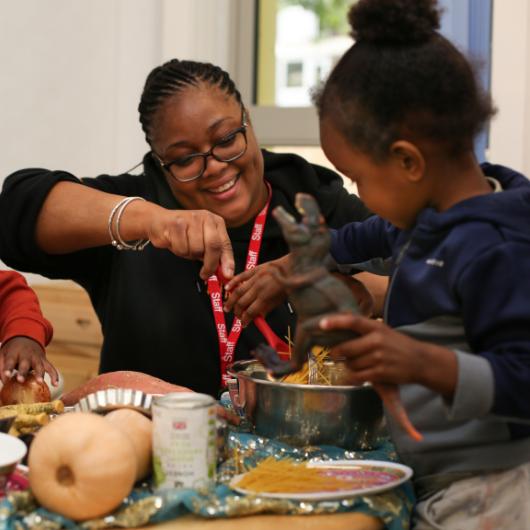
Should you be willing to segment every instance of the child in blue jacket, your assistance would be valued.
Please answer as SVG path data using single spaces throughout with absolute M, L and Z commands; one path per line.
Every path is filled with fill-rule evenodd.
M 438 33 L 439 15 L 435 0 L 359 0 L 349 13 L 355 43 L 336 65 L 324 87 L 315 95 L 320 121 L 322 148 L 335 167 L 356 183 L 360 197 L 376 216 L 333 232 L 332 255 L 338 263 L 389 273 L 391 278 L 383 322 L 352 315 L 336 315 L 322 320 L 323 329 L 352 328 L 360 337 L 333 348 L 332 355 L 346 357 L 354 383 L 367 381 L 399 385 L 401 398 L 414 426 L 424 435 L 421 442 L 412 441 L 389 417 L 390 431 L 401 459 L 413 468 L 419 501 L 414 526 L 418 529 L 530 529 L 530 183 L 525 177 L 505 167 L 476 162 L 472 141 L 494 112 L 490 99 L 480 89 L 470 64 L 450 42 Z

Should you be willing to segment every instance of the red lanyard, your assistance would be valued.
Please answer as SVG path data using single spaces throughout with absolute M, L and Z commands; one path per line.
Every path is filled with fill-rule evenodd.
M 218 336 L 220 355 L 221 373 L 222 385 L 226 386 L 227 380 L 231 378 L 227 373 L 228 366 L 233 362 L 235 349 L 238 340 L 242 331 L 241 321 L 238 317 L 234 318 L 232 328 L 227 337 L 227 330 L 223 308 L 223 304 L 221 286 L 218 277 L 214 274 L 208 278 L 207 283 L 208 292 L 210 297 L 214 317 Z M 271 185 L 265 181 L 268 189 L 268 198 L 266 203 L 255 219 L 247 252 L 245 270 L 252 269 L 257 265 L 260 251 L 264 228 L 272 194 Z

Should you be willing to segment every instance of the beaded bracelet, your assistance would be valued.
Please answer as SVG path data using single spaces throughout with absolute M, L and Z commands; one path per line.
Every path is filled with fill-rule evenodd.
M 145 201 L 145 199 L 137 196 L 127 197 L 119 201 L 113 208 L 109 216 L 108 225 L 108 229 L 112 245 L 119 250 L 129 250 L 142 251 L 149 242 L 148 238 L 144 240 L 139 239 L 131 243 L 124 241 L 120 233 L 120 222 L 123 213 L 128 204 L 135 200 L 140 200 Z

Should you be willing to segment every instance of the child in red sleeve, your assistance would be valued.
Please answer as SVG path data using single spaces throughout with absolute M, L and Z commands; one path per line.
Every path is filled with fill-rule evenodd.
M 28 286 L 23 276 L 15 271 L 0 271 L 0 379 L 4 383 L 11 377 L 15 368 L 17 369 L 17 380 L 22 383 L 29 371 L 33 370 L 38 381 L 42 381 L 45 372 L 49 373 L 52 385 L 57 386 L 58 375 L 55 369 L 46 358 L 44 349 L 51 340 L 53 332 L 51 324 L 42 315 L 37 297 L 33 290 Z

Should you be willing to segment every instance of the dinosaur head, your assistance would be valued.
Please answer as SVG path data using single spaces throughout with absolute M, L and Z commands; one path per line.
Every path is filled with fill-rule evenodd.
M 273 210 L 273 215 L 281 227 L 284 237 L 292 252 L 302 255 L 312 256 L 316 259 L 323 259 L 329 251 L 330 237 L 323 218 L 320 212 L 318 204 L 310 194 L 298 193 L 295 199 L 295 206 L 301 216 L 300 223 L 282 207 L 278 207 Z
M 312 236 L 306 226 L 297 222 L 295 218 L 287 212 L 284 208 L 280 206 L 274 209 L 272 213 L 274 217 L 280 226 L 285 239 L 291 248 L 306 245 Z
M 317 201 L 311 195 L 303 193 L 297 193 L 295 199 L 295 206 L 302 217 L 302 222 L 310 232 L 316 232 L 322 226 L 324 226 L 324 220 L 319 208 Z

